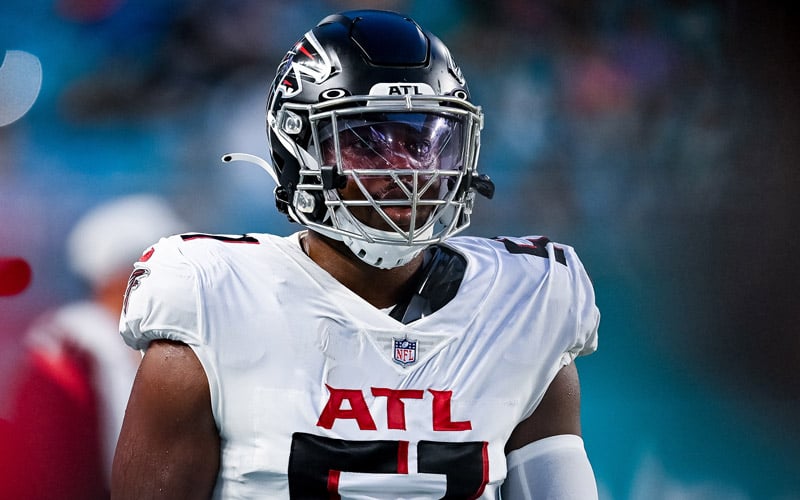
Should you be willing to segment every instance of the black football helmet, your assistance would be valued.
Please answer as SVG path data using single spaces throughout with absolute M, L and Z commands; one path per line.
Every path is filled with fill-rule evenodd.
M 275 192 L 277 207 L 295 221 L 319 233 L 344 242 L 360 259 L 379 268 L 392 268 L 407 263 L 423 249 L 461 231 L 469 225 L 476 191 L 491 198 L 494 187 L 490 180 L 476 171 L 483 117 L 480 107 L 471 103 L 466 81 L 444 43 L 409 18 L 388 11 L 356 10 L 328 16 L 293 46 L 280 63 L 268 97 L 267 128 L 273 173 L 278 183 Z

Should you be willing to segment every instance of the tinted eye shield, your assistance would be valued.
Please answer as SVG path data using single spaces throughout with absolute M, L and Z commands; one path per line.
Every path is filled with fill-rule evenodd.
M 317 123 L 317 136 L 325 163 L 339 163 L 343 170 L 364 168 L 371 169 L 383 169 L 396 168 L 458 170 L 462 168 L 462 154 L 465 128 L 461 117 L 440 113 L 403 113 L 370 112 L 355 114 L 334 116 Z M 340 154 L 341 163 L 337 161 L 337 148 Z

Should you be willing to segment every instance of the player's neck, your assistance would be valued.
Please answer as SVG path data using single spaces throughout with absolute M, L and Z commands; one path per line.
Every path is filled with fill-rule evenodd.
M 308 256 L 346 287 L 376 307 L 383 308 L 391 306 L 397 303 L 409 293 L 413 284 L 412 278 L 419 269 L 423 261 L 423 256 L 419 255 L 406 265 L 390 269 L 381 269 L 369 265 L 359 259 L 341 242 L 328 238 L 308 230 L 301 239 L 301 245 Z

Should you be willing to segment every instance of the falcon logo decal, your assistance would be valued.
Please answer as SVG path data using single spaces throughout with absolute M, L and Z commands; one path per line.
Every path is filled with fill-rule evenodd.
M 448 68 L 451 73 L 458 81 L 462 85 L 464 85 L 466 81 L 460 67 L 455 61 L 451 53 L 448 50 L 447 57 Z
M 327 53 L 313 34 L 309 32 L 297 43 L 292 51 L 287 54 L 280 66 L 278 73 L 283 75 L 277 88 L 285 98 L 290 98 L 301 92 L 303 79 L 312 81 L 316 84 L 320 84 L 329 78 L 335 69 Z
M 124 295 L 123 306 L 123 312 L 127 314 L 128 303 L 129 297 L 131 292 L 137 288 L 138 288 L 142 280 L 150 274 L 150 270 L 146 268 L 136 268 L 132 273 L 129 279 L 126 290 Z

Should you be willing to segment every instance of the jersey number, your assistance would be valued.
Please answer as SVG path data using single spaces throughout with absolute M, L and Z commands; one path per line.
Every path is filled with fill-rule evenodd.
M 526 244 L 520 244 L 512 241 L 506 238 L 495 238 L 495 240 L 502 242 L 509 253 L 516 254 L 523 254 L 532 255 L 548 259 L 549 254 L 545 246 L 551 241 L 545 237 L 540 237 L 536 239 L 528 239 Z M 554 245 L 554 253 L 556 261 L 566 266 L 567 264 L 563 248 Z
M 376 441 L 356 441 L 335 439 L 304 433 L 293 433 L 288 472 L 290 497 L 294 499 L 319 499 L 340 498 L 338 493 L 340 474 L 344 472 L 384 474 L 408 474 L 408 442 L 384 440 Z M 419 473 L 439 474 L 446 477 L 446 494 L 441 498 L 448 499 L 478 498 L 488 482 L 488 455 L 486 442 L 463 442 L 459 443 L 422 441 L 417 444 L 417 468 Z M 384 487 L 376 495 L 387 498 L 394 495 Z M 409 485 L 414 476 L 409 476 Z
M 246 234 L 234 236 L 200 233 L 189 233 L 180 235 L 183 241 L 189 241 L 197 239 L 211 239 L 227 243 L 237 243 L 256 244 L 260 244 L 259 240 Z

